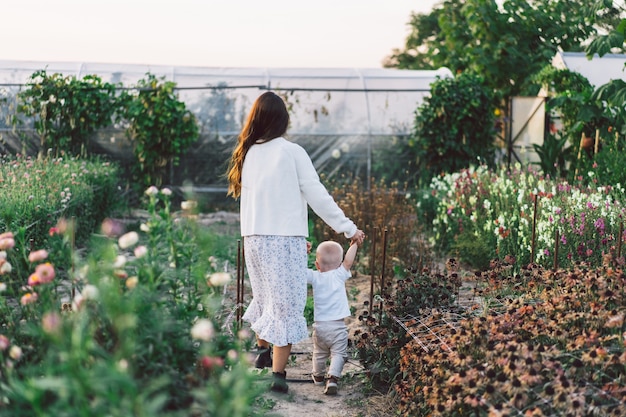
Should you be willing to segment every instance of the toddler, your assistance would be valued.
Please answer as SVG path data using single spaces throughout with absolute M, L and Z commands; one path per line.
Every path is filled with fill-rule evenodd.
M 306 281 L 312 285 L 314 302 L 313 347 L 313 380 L 316 385 L 324 385 L 326 370 L 326 361 L 330 358 L 324 394 L 329 395 L 337 395 L 338 387 L 338 381 L 347 358 L 348 330 L 343 318 L 351 316 L 345 285 L 345 281 L 352 276 L 350 270 L 355 259 L 358 246 L 356 242 L 352 242 L 344 258 L 342 246 L 338 243 L 333 241 L 324 241 L 317 246 L 315 266 L 317 270 L 310 269 Z

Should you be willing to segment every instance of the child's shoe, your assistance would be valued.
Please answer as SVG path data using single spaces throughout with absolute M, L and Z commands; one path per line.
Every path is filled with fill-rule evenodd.
M 338 378 L 331 375 L 326 381 L 326 385 L 324 390 L 324 394 L 329 395 L 336 395 L 338 391 Z
M 316 386 L 320 386 L 324 385 L 324 378 L 325 377 L 321 376 L 312 375 L 312 377 L 313 381 Z
M 258 347 L 258 354 L 255 360 L 255 367 L 259 369 L 267 368 L 271 368 L 272 366 L 271 347 L 267 346 L 269 347 L 264 348 Z
M 273 372 L 273 381 L 270 387 L 270 391 L 287 394 L 288 392 L 288 386 L 286 382 L 286 372 Z

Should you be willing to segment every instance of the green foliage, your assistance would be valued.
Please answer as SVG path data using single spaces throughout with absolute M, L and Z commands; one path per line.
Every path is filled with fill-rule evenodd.
M 51 151 L 54 156 L 58 157 L 64 154 L 86 156 L 89 148 L 89 136 L 99 129 L 111 125 L 114 117 L 120 107 L 116 97 L 116 86 L 102 81 L 98 76 L 88 75 L 78 79 L 74 76 L 66 76 L 56 73 L 50 75 L 44 70 L 34 72 L 31 76 L 26 89 L 18 93 L 18 112 L 34 119 L 34 125 L 37 132 L 40 136 L 40 149 Z
M 533 148 L 541 160 L 535 165 L 539 165 L 544 175 L 554 178 L 562 177 L 566 177 L 567 173 L 567 162 L 571 161 L 573 155 L 572 151 L 573 147 L 566 147 L 568 140 L 568 136 L 560 136 L 548 134 L 541 145 L 533 144 Z
M 551 66 L 546 66 L 534 77 L 536 81 L 546 87 L 551 97 L 547 102 L 547 111 L 553 114 L 557 113 L 563 124 L 564 131 L 577 152 L 580 145 L 580 138 L 583 133 L 589 137 L 595 137 L 597 128 L 602 133 L 606 133 L 612 124 L 610 114 L 605 109 L 603 103 L 593 99 L 594 89 L 587 79 L 580 74 L 566 69 L 557 69 Z
M 195 116 L 186 108 L 185 103 L 180 100 L 174 91 L 176 84 L 163 79 L 159 80 L 152 74 L 148 73 L 145 78 L 138 81 L 136 93 L 124 97 L 125 112 L 124 116 L 131 123 L 126 133 L 133 144 L 133 149 L 137 162 L 134 173 L 139 184 L 143 188 L 153 185 L 161 186 L 167 179 L 168 167 L 178 165 L 180 156 L 198 139 L 199 131 Z
M 16 247 L 10 256 L 14 267 L 18 271 L 25 268 L 29 252 L 51 246 L 60 239 L 53 231 L 60 221 L 64 224 L 72 222 L 75 232 L 76 245 L 85 245 L 91 235 L 106 217 L 125 208 L 118 187 L 119 175 L 117 166 L 97 158 L 86 160 L 79 159 L 10 157 L 0 157 L 0 232 L 11 231 L 15 232 Z M 70 268 L 70 261 L 65 257 L 52 259 L 64 270 Z M 56 256 L 56 252 L 52 251 L 51 256 Z
M 456 257 L 475 269 L 482 270 L 489 266 L 489 262 L 496 257 L 495 249 L 492 243 L 492 240 L 479 234 L 474 231 L 464 231 L 455 238 L 450 251 L 458 256 Z
M 532 2 L 525 0 L 506 0 L 501 2 L 477 0 L 447 0 L 442 2 L 427 15 L 413 14 L 410 22 L 411 30 L 404 49 L 397 51 L 388 59 L 386 65 L 409 69 L 422 69 L 448 67 L 455 73 L 469 70 L 482 75 L 490 88 L 498 90 L 506 98 L 518 95 L 534 94 L 537 88 L 530 77 L 542 68 L 554 55 L 558 49 L 569 51 L 582 50 L 581 43 L 594 36 L 597 28 L 592 23 L 602 23 L 606 18 L 589 14 L 587 0 Z
M 612 136 L 608 135 L 603 137 L 599 137 L 598 154 L 591 151 L 581 153 L 581 159 L 577 164 L 579 175 L 578 180 L 585 184 L 605 184 L 617 187 L 626 185 L 626 171 L 624 168 L 624 155 L 626 151 L 626 145 L 624 137 L 616 134 Z
M 152 188 L 147 191 L 148 218 L 138 232 L 125 232 L 121 224 L 108 219 L 102 226 L 102 234 L 94 235 L 88 251 L 72 251 L 74 269 L 68 277 L 54 274 L 55 266 L 42 260 L 31 260 L 25 272 L 9 271 L 23 284 L 18 295 L 0 296 L 0 382 L 2 397 L 0 416 L 71 416 L 100 415 L 123 416 L 248 416 L 252 414 L 254 399 L 263 389 L 248 369 L 249 365 L 242 352 L 248 338 L 234 335 L 232 315 L 222 299 L 223 286 L 230 284 L 230 274 L 216 269 L 218 262 L 212 255 L 218 245 L 206 245 L 205 229 L 198 228 L 192 216 L 172 219 L 170 190 Z M 51 278 L 32 281 L 37 274 Z M 48 273 L 37 272 L 43 265 Z M 66 245 L 75 240 L 69 235 Z M 72 234 L 72 228 L 62 233 Z
M 304 312 L 304 316 L 307 322 L 308 326 L 312 325 L 314 321 L 314 299 L 312 296 L 308 296 L 307 299 Z
M 478 162 L 494 165 L 495 147 L 494 143 L 495 125 L 494 113 L 496 100 L 494 96 L 486 86 L 480 76 L 464 72 L 455 78 L 440 78 L 431 85 L 431 94 L 417 110 L 414 128 L 409 144 L 412 152 L 419 163 L 418 169 L 424 185 L 432 178 L 441 174 L 454 172 Z

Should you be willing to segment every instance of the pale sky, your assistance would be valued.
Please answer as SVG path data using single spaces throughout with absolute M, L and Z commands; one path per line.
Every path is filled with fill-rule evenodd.
M 396 48 L 403 48 L 411 12 L 428 13 L 440 0 L 62 0 L 0 0 L 0 7 L 3 17 L 0 27 L 0 60 L 54 61 L 216 67 L 287 67 L 318 68 L 323 67 L 380 68 L 382 60 Z

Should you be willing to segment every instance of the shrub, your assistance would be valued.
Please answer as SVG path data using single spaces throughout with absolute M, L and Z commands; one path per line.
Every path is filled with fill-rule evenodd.
M 421 184 L 427 184 L 430 179 L 443 173 L 453 173 L 476 163 L 482 163 L 493 167 L 495 153 L 494 136 L 496 132 L 494 115 L 497 99 L 485 85 L 481 77 L 473 74 L 465 72 L 453 78 L 439 79 L 431 84 L 431 94 L 417 110 L 414 126 L 407 151 L 414 155 L 418 163 L 417 171 L 421 173 Z
M 40 136 L 40 151 L 50 150 L 53 156 L 57 158 L 64 155 L 84 157 L 88 155 L 88 140 L 90 135 L 99 129 L 111 125 L 120 105 L 117 100 L 116 93 L 116 86 L 102 81 L 97 75 L 87 75 L 78 80 L 75 76 L 64 76 L 58 73 L 49 75 L 45 69 L 32 73 L 26 88 L 18 94 L 18 112 L 34 119 L 34 125 L 37 132 Z
M 187 109 L 185 103 L 179 100 L 174 89 L 176 84 L 172 82 L 158 79 L 152 74 L 148 73 L 145 78 L 138 81 L 136 93 L 124 96 L 124 117 L 130 124 L 127 131 L 127 135 L 133 144 L 133 151 L 137 161 L 134 174 L 142 189 L 152 184 L 159 186 L 163 185 L 167 179 L 168 169 L 173 166 L 177 166 L 180 158 L 194 141 L 198 140 L 199 130 L 195 116 Z

